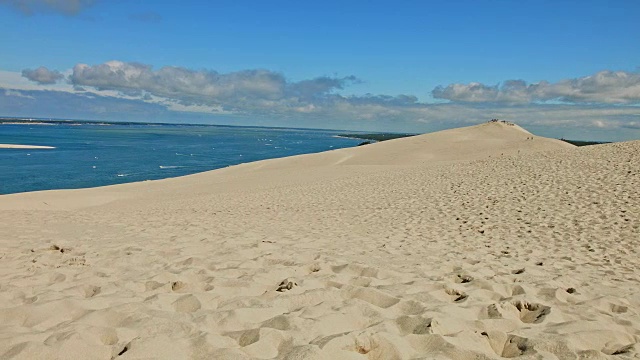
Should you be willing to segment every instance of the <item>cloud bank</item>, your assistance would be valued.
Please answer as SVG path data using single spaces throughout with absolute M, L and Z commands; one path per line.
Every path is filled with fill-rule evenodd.
M 39 84 L 54 84 L 65 77 L 58 71 L 51 71 L 45 67 L 42 66 L 34 70 L 30 69 L 24 69 L 21 75 L 31 81 L 35 82 Z
M 479 103 L 484 102 L 507 103 L 527 103 L 557 101 L 566 103 L 585 104 L 603 103 L 608 104 L 640 104 L 640 73 L 620 71 L 602 71 L 595 74 L 583 77 L 563 80 L 555 83 L 544 81 L 528 85 L 524 80 L 508 80 L 500 84 L 491 86 L 479 83 L 457 84 L 436 87 L 432 92 L 433 98 L 449 100 L 455 102 L 462 102 Z
M 7 80 L 14 88 L 5 87 L 3 108 L 11 110 L 11 114 L 37 115 L 34 109 L 45 108 L 42 116 L 51 116 L 52 108 L 62 109 L 62 102 L 75 104 L 65 109 L 70 117 L 105 120 L 132 120 L 181 122 L 190 121 L 245 125 L 262 125 L 412 132 L 430 131 L 481 122 L 493 118 L 509 120 L 531 128 L 541 135 L 556 136 L 544 129 L 562 129 L 596 135 L 579 137 L 606 140 L 640 137 L 640 73 L 604 71 L 588 76 L 551 83 L 546 81 L 530 84 L 522 80 L 510 80 L 491 86 L 479 83 L 451 84 L 433 89 L 433 97 L 447 102 L 431 103 L 421 101 L 414 95 L 390 95 L 378 94 L 344 95 L 344 90 L 362 81 L 354 76 L 323 76 L 295 81 L 288 79 L 284 74 L 264 69 L 250 69 L 227 73 L 203 69 L 197 70 L 173 66 L 155 68 L 150 65 L 130 62 L 110 61 L 98 65 L 78 64 L 63 73 L 43 67 L 34 70 L 26 69 L 22 72 L 22 83 L 13 78 Z M 571 137 L 571 133 L 563 132 L 557 136 Z M 606 138 L 601 135 L 607 132 L 614 134 Z
M 36 13 L 56 12 L 68 15 L 74 15 L 94 4 L 97 0 L 0 0 L 0 4 L 8 5 L 13 7 L 23 13 L 29 15 Z
M 138 96 L 142 98 L 150 96 L 169 99 L 183 105 L 201 106 L 205 105 L 214 107 L 226 112 L 269 114 L 302 113 L 317 112 L 328 107 L 334 106 L 337 101 L 349 101 L 335 92 L 359 81 L 355 76 L 335 77 L 324 76 L 296 82 L 288 81 L 283 74 L 263 69 L 245 70 L 223 74 L 210 70 L 195 70 L 179 67 L 168 66 L 155 70 L 150 65 L 117 61 L 111 61 L 97 65 L 77 64 L 68 79 L 73 86 L 115 91 L 128 96 Z

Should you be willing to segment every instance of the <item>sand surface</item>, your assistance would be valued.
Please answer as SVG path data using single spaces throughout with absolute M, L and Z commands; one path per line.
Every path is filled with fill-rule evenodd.
M 50 149 L 54 149 L 55 147 L 48 146 L 30 145 L 10 144 L 0 144 L 0 149 Z
M 0 359 L 609 359 L 640 359 L 640 141 L 577 148 L 556 140 L 537 137 L 516 126 L 490 123 L 318 154 L 256 162 L 185 177 L 82 190 L 52 191 L 0 196 Z

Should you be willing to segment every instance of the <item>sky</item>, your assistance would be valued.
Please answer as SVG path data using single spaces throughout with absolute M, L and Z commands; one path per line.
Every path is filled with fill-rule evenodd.
M 479 123 L 497 118 L 515 122 L 538 135 L 574 139 L 614 141 L 640 139 L 640 0 L 470 1 L 252 1 L 5 0 L 0 0 L 0 116 L 98 120 L 274 126 L 397 132 L 427 132 Z

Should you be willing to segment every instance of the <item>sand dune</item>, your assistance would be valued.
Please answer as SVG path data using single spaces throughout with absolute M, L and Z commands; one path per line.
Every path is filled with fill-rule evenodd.
M 640 356 L 640 275 L 638 271 L 640 245 L 640 141 L 578 148 L 555 140 L 537 137 L 516 126 L 492 123 L 329 152 L 256 162 L 186 177 L 90 189 L 31 193 L 0 196 L 0 359 L 417 359 L 632 359 Z

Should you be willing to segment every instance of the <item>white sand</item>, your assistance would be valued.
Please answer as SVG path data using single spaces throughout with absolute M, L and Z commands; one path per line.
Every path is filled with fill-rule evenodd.
M 54 149 L 55 147 L 48 146 L 30 145 L 10 144 L 0 144 L 0 149 L 4 149 L 2 148 L 9 149 Z
M 576 148 L 560 141 L 533 136 L 516 126 L 493 123 L 318 154 L 263 161 L 180 178 L 91 189 L 41 192 L 0 196 L 0 359 L 497 359 L 516 356 L 521 359 L 636 359 L 640 357 L 640 228 L 640 141 Z

